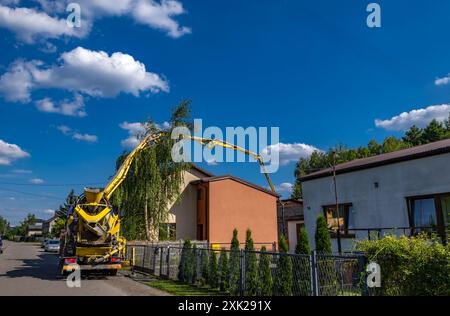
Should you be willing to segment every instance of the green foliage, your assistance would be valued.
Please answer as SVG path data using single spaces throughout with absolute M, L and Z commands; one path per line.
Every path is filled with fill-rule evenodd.
M 423 143 L 427 143 L 436 141 L 441 140 L 448 137 L 448 132 L 443 124 L 434 119 L 430 122 L 430 123 L 423 131 Z
M 335 148 L 331 148 L 326 152 L 314 151 L 309 158 L 300 158 L 296 165 L 294 174 L 296 179 L 291 198 L 298 199 L 302 199 L 302 191 L 300 177 L 304 176 L 310 173 L 332 166 L 333 162 L 333 153 L 336 152 L 336 160 L 337 164 L 351 161 L 355 159 L 360 159 L 391 152 L 399 150 L 448 138 L 450 137 L 450 114 L 449 119 L 441 123 L 434 119 L 423 129 L 413 126 L 405 132 L 404 136 L 400 139 L 393 136 L 385 138 L 381 145 L 376 140 L 372 140 L 365 146 L 354 149 L 345 148 L 343 145 L 338 144 Z
M 423 138 L 423 130 L 414 125 L 407 131 L 406 131 L 404 136 L 402 139 L 404 142 L 412 146 L 417 146 L 422 144 Z
M 210 251 L 209 268 L 208 283 L 212 289 L 218 288 L 219 284 L 219 275 L 217 257 L 215 253 L 216 252 L 212 250 Z
M 13 228 L 11 234 L 14 236 L 24 236 L 26 235 L 27 227 L 30 225 L 34 225 L 36 222 L 36 218 L 34 214 L 28 214 L 27 216 L 18 226 Z
M 59 206 L 59 209 L 55 212 L 55 216 L 61 219 L 65 220 L 67 216 L 67 213 L 69 209 L 76 201 L 77 197 L 74 192 L 74 190 L 71 190 L 68 194 L 66 198 L 66 200 L 64 204 Z
M 443 246 L 435 236 L 430 239 L 426 234 L 411 238 L 388 236 L 382 239 L 369 241 L 367 240 L 358 242 L 357 248 L 365 253 L 368 258 L 369 262 L 375 262 L 379 264 L 381 269 L 381 287 L 371 290 L 377 295 L 426 296 L 450 296 L 450 245 Z
M 328 229 L 326 220 L 324 216 L 320 215 L 317 219 L 316 223 L 315 242 L 316 251 L 320 253 L 327 254 L 331 254 L 332 252 L 330 233 Z
M 288 247 L 287 242 L 283 234 L 279 241 L 279 255 L 274 285 L 275 292 L 274 294 L 278 296 L 292 296 L 293 292 L 293 287 L 292 262 L 290 256 L 287 255 L 288 251 Z
M 229 288 L 229 281 L 230 277 L 229 270 L 228 256 L 226 250 L 222 248 L 219 259 L 219 285 L 220 291 L 225 292 L 227 292 Z
M 236 296 L 240 294 L 240 250 L 238 237 L 238 233 L 237 229 L 233 229 L 233 237 L 231 242 L 230 263 L 230 283 L 229 281 L 230 293 L 231 295 Z
M 191 275 L 190 283 L 195 284 L 197 281 L 197 259 L 199 252 L 199 251 L 196 244 L 194 244 L 192 249 L 192 253 L 189 259 L 189 265 L 192 272 Z
M 201 273 L 200 284 L 201 286 L 205 286 L 208 284 L 209 278 L 209 255 L 207 250 L 202 250 L 201 257 Z
M 311 251 L 310 248 L 309 240 L 308 235 L 305 228 L 303 226 L 300 230 L 298 237 L 297 246 L 296 244 L 295 253 L 298 254 L 307 254 L 309 255 Z
M 261 283 L 260 286 L 260 290 L 259 295 L 264 296 L 272 296 L 273 292 L 273 282 L 271 270 L 270 265 L 270 257 L 271 256 L 266 253 L 266 248 L 264 245 L 261 249 L 261 251 L 259 263 L 259 278 Z
M 303 226 L 299 232 L 297 246 L 296 244 L 295 253 L 304 255 L 306 256 L 296 257 L 293 262 L 293 273 L 294 283 L 296 287 L 298 295 L 303 296 L 309 296 L 311 293 L 310 270 L 310 261 L 308 257 L 311 251 L 309 241 L 308 235 L 305 228 Z
M 193 259 L 192 249 L 192 245 L 190 240 L 185 240 L 184 242 L 180 260 L 178 270 L 178 274 L 177 276 L 179 281 L 189 283 L 191 283 L 193 276 L 193 267 L 192 263 Z
M 61 218 L 57 218 L 51 230 L 49 237 L 52 238 L 59 238 L 61 234 L 61 231 L 65 229 L 66 221 L 65 219 Z
M 126 215 L 122 222 L 122 233 L 128 239 L 156 239 L 161 224 L 166 222 L 170 205 L 178 200 L 183 182 L 183 171 L 190 169 L 190 164 L 174 162 L 171 156 L 171 152 L 175 141 L 168 137 L 163 137 L 157 142 L 147 147 L 136 155 L 126 179 L 118 189 L 113 193 L 112 201 L 115 208 L 125 210 Z M 183 126 L 190 129 L 192 124 L 188 121 L 190 101 L 183 101 L 173 110 L 170 123 L 169 135 L 174 128 Z M 137 136 L 141 139 L 146 136 L 161 130 L 151 119 L 145 122 L 145 133 Z M 118 170 L 128 153 L 123 153 L 117 160 L 116 165 Z
M 246 232 L 246 236 L 245 251 L 246 249 L 245 258 L 245 296 L 254 296 L 258 295 L 259 291 L 258 265 L 256 251 L 255 253 L 254 244 L 251 235 L 251 231 L 248 229 Z
M 7 236 L 9 232 L 10 228 L 9 222 L 1 216 L 0 217 L 0 236 Z

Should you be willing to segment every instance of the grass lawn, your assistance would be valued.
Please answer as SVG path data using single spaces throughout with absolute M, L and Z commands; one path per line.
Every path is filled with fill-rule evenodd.
M 221 292 L 219 290 L 215 290 L 207 288 L 200 288 L 193 285 L 184 284 L 173 280 L 156 279 L 146 283 L 150 286 L 161 290 L 177 296 L 212 296 L 225 295 Z

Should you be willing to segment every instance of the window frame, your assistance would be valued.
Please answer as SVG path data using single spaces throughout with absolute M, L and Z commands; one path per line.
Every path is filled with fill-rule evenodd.
M 343 209 L 344 215 L 343 213 L 344 223 L 344 229 L 339 229 L 341 238 L 355 238 L 355 233 L 350 233 L 351 229 L 349 229 L 349 220 L 351 215 L 350 212 L 350 208 L 353 208 L 353 203 L 338 203 L 338 207 Z M 331 209 L 330 208 L 334 210 L 333 218 L 335 218 L 334 215 L 336 211 L 336 204 L 326 205 L 322 206 L 324 216 L 328 225 L 327 209 Z M 330 229 L 330 233 L 332 238 L 336 238 L 337 236 L 337 232 L 332 229 Z M 340 215 L 339 213 L 338 216 Z
M 434 194 L 418 195 L 406 197 L 407 206 L 408 210 L 408 218 L 410 226 L 411 231 L 411 235 L 415 234 L 417 229 L 414 223 L 415 222 L 414 213 L 414 202 L 418 200 L 434 199 L 435 210 L 436 220 L 436 232 L 439 236 L 445 240 L 447 235 L 446 231 L 447 227 L 445 227 L 444 216 L 442 206 L 441 199 L 445 197 L 450 197 L 450 192 L 446 193 L 438 193 Z

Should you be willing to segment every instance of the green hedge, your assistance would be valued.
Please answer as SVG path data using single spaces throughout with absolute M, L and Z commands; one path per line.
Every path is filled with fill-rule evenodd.
M 389 236 L 379 240 L 363 241 L 357 243 L 357 248 L 365 253 L 368 258 L 369 262 L 375 262 L 380 265 L 381 273 L 381 288 L 371 289 L 371 293 L 375 295 L 388 295 L 423 296 L 450 295 L 450 245 L 443 246 L 436 237 L 430 238 L 426 235 L 421 235 L 411 238 Z

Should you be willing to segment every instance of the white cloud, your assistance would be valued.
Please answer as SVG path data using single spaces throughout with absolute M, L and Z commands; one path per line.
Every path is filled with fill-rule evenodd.
M 431 121 L 435 119 L 441 122 L 449 117 L 450 109 L 450 104 L 444 104 L 440 105 L 435 105 L 424 108 L 412 110 L 409 112 L 404 112 L 400 114 L 389 119 L 385 120 L 376 119 L 374 124 L 378 127 L 388 130 L 398 130 L 396 131 L 406 130 L 412 126 L 412 125 L 416 125 L 418 127 L 424 127 Z
M 443 85 L 447 85 L 450 81 L 450 74 L 449 74 L 446 76 L 441 78 L 437 78 L 435 81 L 435 85 L 439 86 Z
M 60 18 L 53 17 L 44 12 L 40 12 L 31 8 L 14 8 L 2 5 L 0 5 L 0 26 L 9 30 L 15 33 L 18 39 L 26 43 L 34 43 L 37 39 L 44 38 L 42 39 L 57 38 L 67 36 L 83 37 L 85 34 L 78 29 L 68 27 L 65 18 L 58 19 Z
M 8 143 L 0 139 L 0 165 L 9 165 L 15 160 L 23 158 L 30 157 L 30 154 L 23 150 L 17 145 Z
M 32 180 L 31 178 L 29 182 L 33 184 L 40 185 L 38 184 L 43 184 L 44 182 L 44 180 L 39 178 L 33 178 Z
M 181 25 L 171 17 L 186 13 L 180 2 L 171 0 L 164 0 L 160 3 L 150 0 L 141 0 L 136 2 L 136 4 L 132 11 L 132 15 L 136 21 L 154 28 L 160 29 L 167 32 L 170 37 L 177 38 L 191 33 L 191 28 L 179 26 Z
M 138 122 L 130 123 L 126 121 L 118 125 L 119 127 L 127 131 L 129 136 L 125 139 L 121 141 L 122 147 L 130 149 L 134 148 L 138 145 L 140 141 L 140 137 L 146 132 L 145 124 Z M 155 124 L 155 128 L 162 130 L 166 130 L 170 128 L 170 123 L 166 121 L 161 124 Z
M 285 182 L 287 183 L 282 183 L 275 188 L 278 193 L 291 193 L 293 189 L 294 185 L 291 183 L 289 183 Z
M 39 39 L 46 40 L 50 38 L 71 37 L 77 37 L 81 38 L 89 34 L 96 20 L 109 17 L 130 17 L 137 23 L 165 32 L 169 37 L 176 38 L 191 33 L 191 29 L 181 25 L 175 18 L 186 13 L 182 3 L 176 0 L 114 0 L 79 0 L 75 2 L 81 6 L 81 28 L 70 28 L 66 22 L 67 13 L 65 9 L 72 0 L 35 0 L 43 11 L 39 11 L 35 8 L 17 7 L 20 1 L 14 0 L 0 0 L 0 27 L 6 28 L 15 33 L 18 39 L 27 43 L 32 43 Z
M 313 146 L 302 143 L 293 143 L 291 144 L 279 143 L 277 144 L 271 145 L 265 148 L 261 153 L 262 157 L 270 154 L 272 156 L 279 155 L 279 160 L 281 165 L 286 165 L 292 162 L 297 162 L 300 158 L 304 158 L 308 157 L 315 151 L 320 151 L 319 149 Z
M 61 125 L 56 128 L 63 134 L 70 137 L 75 140 L 82 141 L 90 143 L 94 143 L 98 142 L 98 138 L 96 135 L 84 134 L 81 133 L 77 131 L 71 130 L 73 129 L 65 125 Z
M 98 137 L 95 135 L 76 133 L 78 132 L 74 133 L 72 137 L 73 139 L 87 142 L 94 143 L 98 141 Z
M 215 159 L 210 159 L 206 161 L 207 165 L 211 166 L 215 166 L 219 164 L 218 163 Z
M 31 174 L 32 172 L 31 170 L 21 169 L 16 169 L 12 170 L 13 173 L 20 174 Z
M 72 101 L 65 99 L 56 104 L 50 98 L 46 98 L 39 100 L 35 102 L 37 109 L 42 112 L 53 113 L 69 116 L 84 117 L 87 115 L 85 110 L 85 106 L 83 97 L 79 94 L 75 94 L 74 99 Z
M 33 74 L 37 72 L 37 67 L 43 63 L 39 61 L 29 61 L 17 60 L 9 66 L 9 70 L 0 77 L 0 93 L 4 95 L 5 99 L 9 101 L 13 101 L 30 102 L 30 90 L 33 88 L 34 84 Z
M 136 60 L 130 55 L 119 52 L 109 55 L 105 52 L 89 50 L 78 46 L 74 50 L 61 54 L 58 64 L 49 66 L 40 61 L 31 61 L 17 60 L 10 65 L 7 72 L 0 77 L 0 93 L 9 101 L 30 102 L 32 91 L 40 89 L 61 89 L 74 93 L 74 100 L 70 101 L 66 99 L 57 103 L 48 98 L 36 102 L 36 106 L 40 111 L 81 117 L 86 115 L 82 94 L 98 97 L 114 97 L 121 93 L 128 93 L 137 97 L 144 93 L 156 93 L 162 91 L 169 92 L 169 84 L 157 74 L 147 71 L 144 64 Z
M 144 124 L 138 122 L 134 123 L 133 123 L 124 122 L 119 125 L 122 129 L 129 131 L 128 132 L 129 137 L 121 141 L 121 143 L 122 147 L 127 148 L 135 148 L 139 143 L 139 138 L 144 132 L 145 134 L 145 128 Z
M 55 210 L 49 209 L 45 210 L 44 209 L 44 213 L 48 214 L 53 215 L 55 214 Z

